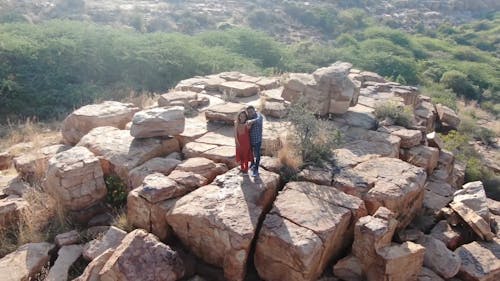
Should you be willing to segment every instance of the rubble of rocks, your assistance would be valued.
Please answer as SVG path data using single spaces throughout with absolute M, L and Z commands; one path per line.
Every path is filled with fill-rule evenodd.
M 86 244 L 77 231 L 58 234 L 53 244 L 28 244 L 0 259 L 0 280 L 23 280 L 38 273 L 50 258 L 53 262 L 47 272 L 47 280 L 64 280 L 73 262 L 81 257 L 90 262 L 78 280 L 202 280 L 210 271 L 224 280 L 495 280 L 500 277 L 500 265 L 498 261 L 500 202 L 487 198 L 481 182 L 463 184 L 464 168 L 444 147 L 435 129 L 451 130 L 461 122 L 449 109 L 434 105 L 415 88 L 389 82 L 375 73 L 352 69 L 350 64 L 339 62 L 310 74 L 294 73 L 278 78 L 255 77 L 236 72 L 228 72 L 183 80 L 171 91 L 162 95 L 157 106 L 145 109 L 134 108 L 127 104 L 112 103 L 106 111 L 101 104 L 79 109 L 67 119 L 62 140 L 70 145 L 43 146 L 38 153 L 22 153 L 13 159 L 18 174 L 0 179 L 0 230 L 16 224 L 29 202 L 23 195 L 33 186 L 24 180 L 38 163 L 46 167 L 39 176 L 45 192 L 55 197 L 83 226 L 102 225 L 89 231 L 102 233 Z M 334 149 L 332 162 L 323 166 L 307 165 L 295 173 L 293 181 L 285 182 L 278 152 L 294 129 L 286 119 L 288 108 L 301 99 L 316 113 L 325 117 L 343 135 L 342 143 Z M 261 172 L 258 178 L 239 171 L 235 160 L 234 121 L 237 114 L 251 104 L 264 114 Z M 115 174 L 127 188 L 127 222 L 137 229 L 128 234 L 117 227 L 110 227 L 104 178 Z M 389 102 L 412 110 L 414 119 L 407 127 L 377 119 L 374 113 L 378 105 Z M 29 251 L 35 251 L 29 263 L 19 264 Z M 8 274 L 14 267 L 18 268 L 14 279 Z M 87 116 L 90 109 L 95 113 L 92 117 Z M 195 115 L 186 114 L 193 108 Z

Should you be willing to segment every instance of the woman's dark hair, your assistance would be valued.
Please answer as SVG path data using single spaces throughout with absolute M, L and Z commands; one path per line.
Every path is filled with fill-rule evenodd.
M 239 116 L 242 114 L 246 115 L 245 116 L 246 121 L 248 118 L 248 116 L 245 110 L 243 110 L 241 111 L 237 114 L 235 122 L 238 123 L 239 123 L 240 119 L 239 121 Z

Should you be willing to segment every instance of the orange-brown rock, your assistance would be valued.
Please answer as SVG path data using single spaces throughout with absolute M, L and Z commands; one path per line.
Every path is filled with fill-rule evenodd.
M 180 106 L 172 106 L 167 108 L 163 107 L 159 107 L 143 110 L 135 113 L 132 120 L 132 124 L 130 129 L 130 133 L 133 137 L 138 138 L 163 137 L 170 136 L 175 136 L 181 134 L 184 130 L 185 121 L 184 112 L 184 107 Z
M 179 199 L 171 211 L 167 215 L 167 221 L 177 236 L 191 251 L 208 263 L 223 268 L 225 277 L 229 280 L 243 280 L 245 276 L 248 256 L 252 242 L 256 233 L 257 226 L 262 218 L 264 210 L 270 207 L 278 186 L 279 175 L 262 170 L 259 177 L 254 178 L 244 174 L 240 174 L 238 169 L 233 169 L 215 179 L 214 184 L 202 187 Z
M 49 252 L 54 248 L 54 245 L 49 243 L 44 242 L 42 243 L 32 243 L 26 244 L 20 247 L 15 251 L 7 255 L 0 259 L 0 280 L 5 281 L 25 281 L 32 280 L 42 269 L 49 262 L 50 258 Z
M 98 158 L 90 151 L 86 147 L 77 146 L 68 150 L 58 153 L 49 160 L 48 167 L 43 185 L 46 192 L 59 200 L 63 207 L 73 211 L 80 210 L 91 206 L 101 201 L 106 196 L 107 190 L 103 177 L 103 172 Z
M 352 241 L 354 222 L 360 217 L 367 213 L 363 202 L 358 198 L 348 195 L 329 186 L 322 186 L 307 182 L 292 182 L 287 184 L 274 203 L 273 207 L 265 219 L 257 241 L 255 256 L 255 265 L 260 277 L 266 280 L 316 280 L 321 274 L 331 259 L 338 259 L 340 254 Z
M 72 113 L 63 121 L 62 130 L 63 139 L 69 144 L 74 145 L 79 142 L 82 137 L 95 128 L 105 126 L 111 126 L 120 129 L 124 129 L 126 124 L 132 120 L 132 117 L 139 109 L 132 104 L 113 101 L 106 101 L 99 104 L 86 105 L 76 110 Z
M 48 167 L 48 162 L 51 157 L 58 153 L 69 149 L 71 147 L 69 146 L 57 144 L 41 148 L 21 155 L 13 159 L 14 166 L 15 168 L 21 176 L 23 178 L 29 181 L 38 180 L 42 180 Z
M 118 280 L 125 281 L 134 281 L 138 280 L 147 281 L 175 281 L 181 279 L 185 273 L 184 265 L 178 254 L 168 246 L 158 241 L 157 237 L 142 230 L 138 229 L 133 231 L 126 236 L 108 260 L 99 273 L 101 281 L 114 281 Z
M 482 281 L 492 281 L 499 280 L 500 276 L 500 264 L 499 260 L 500 246 L 500 239 L 497 238 L 490 242 L 473 242 L 462 246 L 456 249 L 455 252 L 461 259 L 461 264 L 458 276 L 463 280 Z
M 420 145 L 418 146 L 407 149 L 402 149 L 401 151 L 400 158 L 405 161 L 419 167 L 425 168 L 429 176 L 436 167 L 437 167 L 439 158 L 439 151 L 437 148 Z
M 333 185 L 346 193 L 358 196 L 364 200 L 369 213 L 373 215 L 379 207 L 383 206 L 394 212 L 399 223 L 398 228 L 402 229 L 410 222 L 422 206 L 424 195 L 424 186 L 426 178 L 426 174 L 424 170 L 409 164 L 399 159 L 382 157 L 369 160 L 358 165 L 353 168 L 344 169 L 338 174 L 334 176 L 334 181 Z
M 153 158 L 165 156 L 173 152 L 180 152 L 180 148 L 177 139 L 173 138 L 156 138 L 136 139 L 131 136 L 128 130 L 120 130 L 113 127 L 98 127 L 91 131 L 81 139 L 78 145 L 87 147 L 91 151 L 99 158 L 105 175 L 116 173 L 124 182 L 128 182 L 129 172 L 136 167 Z

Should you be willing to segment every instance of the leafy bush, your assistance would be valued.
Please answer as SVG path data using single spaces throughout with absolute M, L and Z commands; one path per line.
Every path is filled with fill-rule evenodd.
M 451 70 L 444 73 L 441 78 L 440 81 L 444 86 L 451 89 L 458 95 L 473 99 L 477 99 L 478 95 L 478 90 L 470 81 L 464 73 L 455 70 Z
M 407 107 L 400 107 L 393 103 L 385 103 L 383 104 L 377 105 L 374 112 L 377 119 L 382 120 L 389 118 L 393 121 L 395 125 L 406 127 L 411 127 L 413 118 L 412 110 Z
M 313 112 L 309 110 L 306 102 L 301 100 L 301 101 L 296 102 L 289 108 L 288 118 L 294 128 L 292 132 L 294 145 L 299 151 L 303 164 L 311 164 L 322 165 L 323 161 L 331 160 L 332 155 L 332 151 L 338 144 L 340 140 L 340 133 L 331 126 L 330 122 L 317 119 Z
M 106 201 L 108 203 L 114 207 L 119 208 L 123 207 L 126 203 L 127 197 L 127 186 L 117 175 L 112 175 L 105 177 L 105 183 L 107 188 L 107 192 Z

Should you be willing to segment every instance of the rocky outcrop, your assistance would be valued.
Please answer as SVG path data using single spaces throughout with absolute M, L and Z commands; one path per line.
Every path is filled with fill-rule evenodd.
M 443 278 L 448 279 L 454 277 L 458 272 L 460 267 L 461 261 L 459 256 L 448 249 L 444 243 L 436 239 L 431 236 L 425 236 L 418 240 L 418 243 L 426 248 L 424 258 L 424 265 L 428 268 L 432 270 Z
M 349 107 L 356 105 L 359 94 L 359 84 L 354 82 L 348 75 L 352 65 L 348 63 L 337 62 L 328 67 L 318 69 L 312 74 L 289 74 L 284 81 L 284 88 L 282 96 L 284 99 L 293 103 L 301 99 L 305 101 L 309 109 L 320 115 L 325 115 L 330 113 L 337 114 L 341 114 L 346 113 Z
M 157 138 L 135 139 L 131 136 L 129 130 L 120 130 L 110 126 L 96 128 L 91 131 L 81 139 L 77 145 L 86 147 L 98 157 L 101 163 L 105 175 L 116 174 L 125 182 L 128 182 L 129 174 L 131 170 L 140 165 L 153 158 L 165 156 L 173 152 L 180 152 L 180 148 L 177 139 L 173 138 Z
M 99 273 L 102 269 L 107 261 L 112 255 L 114 253 L 114 249 L 109 249 L 105 251 L 105 252 L 98 256 L 89 263 L 82 274 L 82 275 L 74 279 L 73 281 L 100 281 Z
M 44 243 L 31 243 L 23 245 L 13 252 L 0 259 L 0 280 L 5 281 L 28 281 L 41 271 L 44 266 L 46 266 L 50 259 L 49 252 L 54 248 L 53 244 L 42 242 Z
M 366 216 L 362 218 L 356 223 L 354 237 L 354 242 L 352 246 L 352 251 L 355 257 L 359 259 L 361 266 L 368 280 L 410 280 L 415 279 L 420 272 L 423 264 L 425 248 L 418 244 L 411 242 L 405 242 L 402 244 L 391 244 L 391 240 L 398 223 L 394 218 L 394 214 L 384 207 L 380 207 L 373 216 Z
M 56 235 L 56 237 L 54 239 L 56 246 L 60 247 L 68 245 L 76 244 L 80 241 L 80 237 L 79 233 L 75 230 L 73 230 L 68 232 L 67 232 Z
M 223 94 L 228 96 L 231 97 L 247 97 L 255 95 L 259 92 L 259 86 L 253 83 L 236 81 L 227 81 L 229 82 L 224 82 L 219 85 L 219 89 Z
M 136 138 L 145 138 L 156 137 L 173 136 L 181 134 L 184 130 L 185 121 L 184 112 L 184 107 L 178 106 L 171 107 L 161 107 L 144 110 L 135 113 L 132 119 L 132 124 L 130 130 L 131 135 Z
M 500 239 L 494 239 L 493 241 L 488 243 L 484 242 L 473 242 L 462 246 L 455 250 L 455 252 L 461 259 L 461 264 L 458 277 L 465 280 L 482 281 L 492 281 L 497 280 L 500 276 L 500 265 L 498 255 L 500 251 Z
M 208 108 L 205 112 L 206 120 L 214 122 L 220 122 L 229 124 L 233 124 L 239 112 L 240 112 L 246 108 L 246 106 L 242 104 L 236 103 L 229 102 L 219 105 L 215 105 Z
M 436 109 L 438 116 L 439 120 L 443 126 L 448 127 L 453 129 L 457 129 L 460 124 L 461 121 L 457 114 L 451 109 L 443 105 L 439 104 L 436 105 Z
M 66 208 L 70 210 L 80 210 L 90 206 L 102 200 L 106 195 L 107 189 L 104 182 L 102 169 L 98 158 L 86 148 L 78 146 L 57 154 L 49 160 L 49 164 L 44 183 L 44 189 L 55 198 L 58 198 L 59 202 Z
M 167 215 L 167 221 L 175 233 L 190 250 L 206 262 L 213 265 L 223 267 L 225 277 L 229 280 L 243 280 L 245 276 L 248 256 L 259 222 L 263 219 L 264 211 L 270 207 L 276 193 L 279 180 L 279 175 L 262 170 L 259 178 L 252 178 L 240 173 L 238 169 L 234 169 L 217 177 L 212 185 L 202 187 L 179 199 L 173 208 Z
M 168 175 L 183 161 L 173 158 L 156 157 L 149 160 L 143 164 L 137 167 L 130 171 L 129 176 L 129 185 L 132 189 L 137 187 L 142 184 L 145 177 L 153 173 L 160 173 L 166 175 Z
M 131 121 L 132 117 L 139 109 L 132 104 L 122 103 L 114 101 L 106 101 L 99 104 L 86 105 L 76 110 L 72 113 L 63 121 L 62 132 L 63 139 L 69 144 L 74 145 L 79 142 L 82 137 L 95 128 L 103 126 L 111 126 L 120 129 L 124 129 L 126 124 Z
M 163 107 L 177 106 L 181 106 L 191 108 L 197 108 L 204 105 L 208 105 L 209 101 L 207 98 L 199 96 L 198 93 L 191 91 L 172 91 L 161 95 L 158 100 L 158 106 Z
M 150 281 L 175 281 L 181 279 L 185 273 L 185 269 L 182 261 L 176 252 L 166 245 L 158 241 L 157 237 L 142 230 L 138 229 L 128 234 L 109 258 L 99 273 L 101 281 L 110 281 L 114 280 L 133 281 L 137 280 Z
M 330 260 L 339 258 L 340 253 L 350 244 L 353 238 L 353 232 L 354 222 L 367 213 L 363 202 L 358 198 L 348 195 L 329 186 L 322 186 L 307 182 L 292 182 L 287 184 L 274 203 L 271 211 L 267 214 L 258 237 L 255 254 L 255 265 L 260 277 L 266 280 L 316 280 L 321 274 Z
M 374 214 L 379 207 L 383 206 L 394 212 L 399 223 L 399 228 L 404 228 L 413 218 L 422 206 L 424 195 L 424 186 L 426 178 L 426 174 L 424 170 L 407 163 L 401 160 L 393 158 L 375 158 L 362 163 L 352 168 L 344 169 L 338 174 L 334 176 L 334 186 L 345 192 L 359 197 L 363 199 L 370 214 Z

